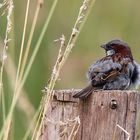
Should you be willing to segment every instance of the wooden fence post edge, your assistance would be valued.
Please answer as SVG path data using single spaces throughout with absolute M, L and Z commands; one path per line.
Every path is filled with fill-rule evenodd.
M 92 140 L 139 140 L 139 131 L 138 127 L 139 123 L 140 94 L 136 91 L 125 91 L 127 90 L 122 91 L 118 90 L 108 91 L 95 91 L 85 100 L 74 99 L 72 96 L 81 89 L 74 89 L 72 90 L 55 90 L 54 98 L 49 107 L 46 113 L 46 117 L 44 121 L 44 127 L 42 128 L 42 132 L 41 139 L 46 140 Z

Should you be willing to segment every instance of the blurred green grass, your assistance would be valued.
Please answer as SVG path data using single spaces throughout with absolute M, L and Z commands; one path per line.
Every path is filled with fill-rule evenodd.
M 99 46 L 103 43 L 110 40 L 115 38 L 119 38 L 127 42 L 130 46 L 132 50 L 135 60 L 140 63 L 140 54 L 139 56 L 140 48 L 139 46 L 140 42 L 140 30 L 139 32 L 140 18 L 139 10 L 140 8 L 140 0 L 131 1 L 133 0 L 120 0 L 114 1 L 110 0 L 106 1 L 97 0 L 89 17 L 84 27 L 68 60 L 61 73 L 60 79 L 62 80 L 57 82 L 56 89 L 77 88 L 81 88 L 85 86 L 87 82 L 85 74 L 89 65 L 96 60 L 104 55 L 104 52 Z M 24 88 L 28 95 L 29 99 L 36 109 L 39 105 L 42 95 L 41 91 L 45 86 L 50 76 L 57 54 L 59 48 L 59 44 L 54 43 L 54 40 L 59 38 L 63 33 L 66 37 L 66 41 L 70 34 L 78 12 L 80 6 L 83 0 L 59 0 L 57 7 L 50 23 L 48 29 L 44 38 L 37 56 L 27 80 L 25 84 Z M 26 7 L 26 1 L 14 0 L 14 31 L 14 46 L 11 46 L 10 51 L 16 51 L 13 53 L 14 55 L 15 62 L 17 65 L 18 59 L 23 27 L 25 11 Z M 36 31 L 35 30 L 34 39 L 32 43 L 32 49 L 34 49 L 34 46 L 42 28 L 45 19 L 46 19 L 52 3 L 52 0 L 45 0 L 39 18 Z M 15 115 L 15 138 L 19 140 L 23 135 L 26 128 L 25 127 L 26 119 L 22 113 L 16 110 Z M 27 41 L 29 33 L 36 4 L 35 0 L 31 0 L 31 2 L 29 18 L 26 37 L 26 41 Z M 5 27 L 5 17 L 0 17 L 0 40 L 4 39 Z M 8 103 L 9 98 L 6 98 L 6 103 Z

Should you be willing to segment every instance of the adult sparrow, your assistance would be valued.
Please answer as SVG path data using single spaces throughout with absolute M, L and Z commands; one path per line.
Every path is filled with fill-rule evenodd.
M 83 99 L 90 95 L 93 91 L 98 89 L 109 90 L 127 90 L 136 88 L 140 83 L 140 65 L 136 63 L 134 59 L 133 58 L 131 50 L 128 45 L 128 44 L 120 40 L 115 39 L 105 44 L 101 45 L 101 46 L 104 50 L 105 48 L 106 56 L 99 60 L 95 63 L 90 66 L 88 72 L 87 71 L 87 76 L 89 81 L 89 85 L 85 88 L 80 91 L 73 96 L 75 98 L 79 98 Z

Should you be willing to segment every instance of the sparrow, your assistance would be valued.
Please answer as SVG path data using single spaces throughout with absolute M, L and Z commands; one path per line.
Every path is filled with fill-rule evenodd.
M 94 90 L 102 89 L 100 90 L 126 90 L 135 89 L 140 83 L 140 66 L 133 58 L 133 56 L 130 48 L 128 44 L 121 40 L 116 39 L 114 40 L 108 42 L 108 43 L 101 45 L 101 49 L 102 48 L 105 50 L 106 54 L 106 56 L 97 61 L 89 67 L 87 74 L 88 82 L 89 80 L 89 85 L 85 88 L 80 91 L 73 96 L 75 98 L 79 98 L 83 99 L 87 98 Z

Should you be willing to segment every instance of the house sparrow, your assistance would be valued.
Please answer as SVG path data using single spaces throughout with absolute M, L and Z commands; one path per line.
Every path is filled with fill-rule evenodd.
M 80 91 L 73 96 L 75 98 L 79 98 L 83 99 L 90 95 L 93 91 L 98 89 L 107 90 L 127 90 L 136 88 L 140 83 L 140 65 L 136 63 L 134 59 L 133 58 L 131 51 L 127 43 L 124 42 L 120 40 L 113 40 L 101 46 L 106 52 L 106 56 L 99 60 L 95 63 L 90 66 L 88 72 L 87 71 L 87 76 L 89 81 L 89 85 L 85 88 Z

